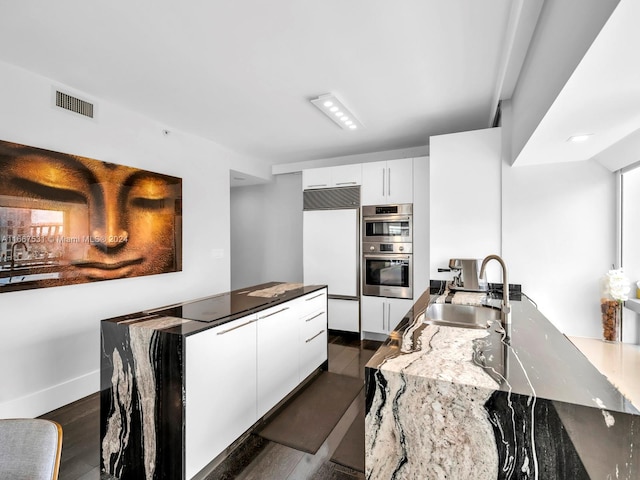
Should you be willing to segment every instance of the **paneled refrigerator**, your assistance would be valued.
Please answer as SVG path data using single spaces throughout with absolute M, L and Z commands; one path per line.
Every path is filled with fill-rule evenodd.
M 329 303 L 328 320 L 330 329 L 352 332 L 360 332 L 359 277 L 359 221 L 360 187 L 342 187 L 310 190 L 304 190 L 303 233 L 303 275 L 305 284 L 324 284 L 328 286 Z

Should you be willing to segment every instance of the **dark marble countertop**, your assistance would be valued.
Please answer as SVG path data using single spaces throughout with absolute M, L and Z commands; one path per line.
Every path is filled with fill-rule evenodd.
M 281 282 L 270 282 L 262 284 L 176 304 L 103 320 L 105 322 L 142 326 L 167 333 L 182 335 L 190 335 L 234 320 L 323 289 L 326 285 L 312 285 L 292 284 Z
M 365 373 L 366 403 L 365 436 L 366 477 L 371 480 L 385 480 L 391 478 L 457 478 L 498 479 L 567 478 L 579 480 L 614 478 L 640 479 L 636 450 L 640 439 L 639 412 L 535 306 L 525 295 L 519 294 L 510 298 L 512 323 L 506 332 L 498 320 L 490 320 L 488 328 L 473 329 L 424 323 L 423 313 L 431 303 L 482 304 L 486 308 L 499 307 L 500 299 L 478 295 L 425 292 L 367 364 Z
M 427 291 L 414 303 L 413 307 L 367 364 L 368 368 L 400 372 L 474 387 L 485 388 L 573 404 L 634 414 L 640 413 L 589 361 L 534 305 L 525 295 L 511 300 L 512 324 L 508 338 L 498 322 L 492 323 L 489 329 L 470 329 L 422 324 L 420 315 L 438 296 Z M 488 302 L 497 305 L 500 301 L 495 299 Z M 424 357 L 416 362 L 416 353 Z

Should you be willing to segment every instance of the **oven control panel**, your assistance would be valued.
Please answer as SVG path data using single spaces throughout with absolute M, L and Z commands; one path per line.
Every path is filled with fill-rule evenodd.
M 403 253 L 408 254 L 412 253 L 412 243 L 395 243 L 373 242 L 363 242 L 363 254 L 370 253 Z

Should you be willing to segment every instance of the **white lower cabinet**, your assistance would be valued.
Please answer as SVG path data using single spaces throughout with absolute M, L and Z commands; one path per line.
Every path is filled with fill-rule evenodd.
M 302 381 L 327 359 L 327 315 L 326 308 L 321 311 L 308 314 L 300 320 L 299 351 L 299 365 L 298 380 Z
M 385 334 L 389 334 L 405 316 L 413 304 L 413 300 L 409 299 L 402 299 L 368 296 L 361 296 L 361 315 L 362 331 Z
M 192 478 L 290 393 L 310 374 L 327 360 L 327 292 L 326 288 L 259 312 L 186 337 L 184 346 L 185 364 L 184 394 L 185 416 L 185 474 L 188 479 Z
M 185 462 L 186 478 L 191 478 L 255 423 L 257 419 L 256 409 L 256 315 L 254 314 L 185 338 Z
M 356 300 L 328 299 L 328 306 L 329 311 L 328 320 L 329 329 L 353 332 L 360 332 L 360 324 L 359 320 L 360 316 L 359 307 L 359 302 Z
M 288 302 L 257 313 L 257 414 L 258 418 L 264 415 L 298 385 L 299 381 L 298 372 L 298 345 L 299 331 L 295 305 L 288 305 L 294 302 Z

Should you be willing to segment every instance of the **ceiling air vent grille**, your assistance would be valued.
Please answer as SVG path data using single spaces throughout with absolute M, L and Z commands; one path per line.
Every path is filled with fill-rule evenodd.
M 94 118 L 94 106 L 93 104 L 72 96 L 56 90 L 56 106 L 82 115 L 90 118 Z

